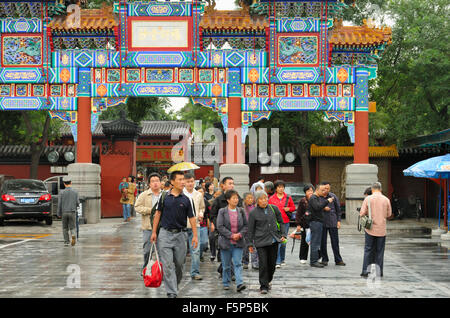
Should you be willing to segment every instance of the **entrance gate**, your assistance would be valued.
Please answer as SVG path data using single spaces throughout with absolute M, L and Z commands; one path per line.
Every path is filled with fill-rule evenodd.
M 259 0 L 250 6 L 241 0 L 242 9 L 234 11 L 216 11 L 215 1 L 152 1 L 118 0 L 111 6 L 104 5 L 101 9 L 82 9 L 63 1 L 33 0 L 0 2 L 1 63 L 0 80 L 0 110 L 48 110 L 52 117 L 66 121 L 71 125 L 74 138 L 77 143 L 77 163 L 91 163 L 92 140 L 91 129 L 95 126 L 99 113 L 109 107 L 123 103 L 131 96 L 191 97 L 195 103 L 219 112 L 225 130 L 241 128 L 240 142 L 236 142 L 234 156 L 228 164 L 244 163 L 242 158 L 237 155 L 253 122 L 270 118 L 272 111 L 323 111 L 328 118 L 344 122 L 355 145 L 354 163 L 368 164 L 368 81 L 376 77 L 377 59 L 391 39 L 391 29 L 377 28 L 367 21 L 361 26 L 343 26 L 342 19 L 346 5 L 341 0 L 303 1 Z

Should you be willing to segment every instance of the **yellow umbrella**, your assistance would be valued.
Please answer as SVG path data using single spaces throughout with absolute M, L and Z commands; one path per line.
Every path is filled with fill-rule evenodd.
M 169 173 L 170 173 L 174 171 L 183 171 L 199 169 L 200 167 L 193 163 L 189 162 L 183 162 L 176 164 L 171 167 L 166 171 Z

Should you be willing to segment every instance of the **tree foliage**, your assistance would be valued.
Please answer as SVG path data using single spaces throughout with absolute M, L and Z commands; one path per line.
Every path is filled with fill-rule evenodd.
M 448 54 L 450 50 L 448 18 L 449 14 L 449 6 L 447 0 L 428 1 L 424 0 L 393 0 L 388 2 L 386 13 L 390 14 L 396 21 L 393 27 L 392 43 L 386 50 L 379 64 L 378 77 L 371 85 L 370 94 L 371 100 L 376 100 L 378 113 L 374 116 L 374 121 L 378 120 L 379 128 L 385 131 L 386 141 L 401 146 L 404 140 L 420 135 L 434 133 L 449 127 L 449 76 L 450 62 Z
M 102 113 L 99 118 L 101 120 L 115 120 L 121 117 L 119 114 L 121 110 L 125 111 L 127 119 L 132 121 L 138 123 L 144 120 L 175 120 L 175 113 L 169 110 L 170 104 L 168 98 L 152 97 L 129 97 L 127 103 L 112 107 Z
M 199 105 L 193 105 L 190 100 L 182 109 L 177 112 L 178 118 L 187 122 L 191 127 L 191 129 L 194 129 L 194 122 L 199 119 L 202 123 L 202 136 L 206 129 L 210 128 L 214 128 L 214 124 L 220 122 L 220 118 L 218 113 L 206 107 Z

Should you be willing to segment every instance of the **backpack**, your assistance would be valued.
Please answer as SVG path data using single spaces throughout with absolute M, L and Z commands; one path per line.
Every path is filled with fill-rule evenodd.
M 167 194 L 166 190 L 165 192 L 164 190 L 161 195 L 160 202 L 161 200 L 161 214 L 160 221 L 156 230 L 157 235 L 159 235 L 159 233 L 161 225 L 161 219 L 164 207 L 164 201 Z M 150 218 L 151 225 L 153 226 L 154 219 L 159 202 L 158 203 L 154 205 L 151 211 Z

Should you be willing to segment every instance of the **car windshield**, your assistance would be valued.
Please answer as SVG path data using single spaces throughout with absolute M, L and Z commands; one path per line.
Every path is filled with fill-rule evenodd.
M 290 195 L 293 196 L 305 196 L 305 194 L 303 190 L 303 187 L 292 187 L 286 186 L 285 188 L 285 192 Z
M 286 185 L 285 188 L 285 192 L 292 197 L 293 200 L 295 205 L 297 205 L 300 200 L 305 196 L 305 194 L 303 190 L 303 186 L 291 185 Z
M 46 191 L 46 188 L 43 182 L 38 180 L 9 180 L 5 182 L 5 191 L 10 192 L 31 192 L 42 191 Z

